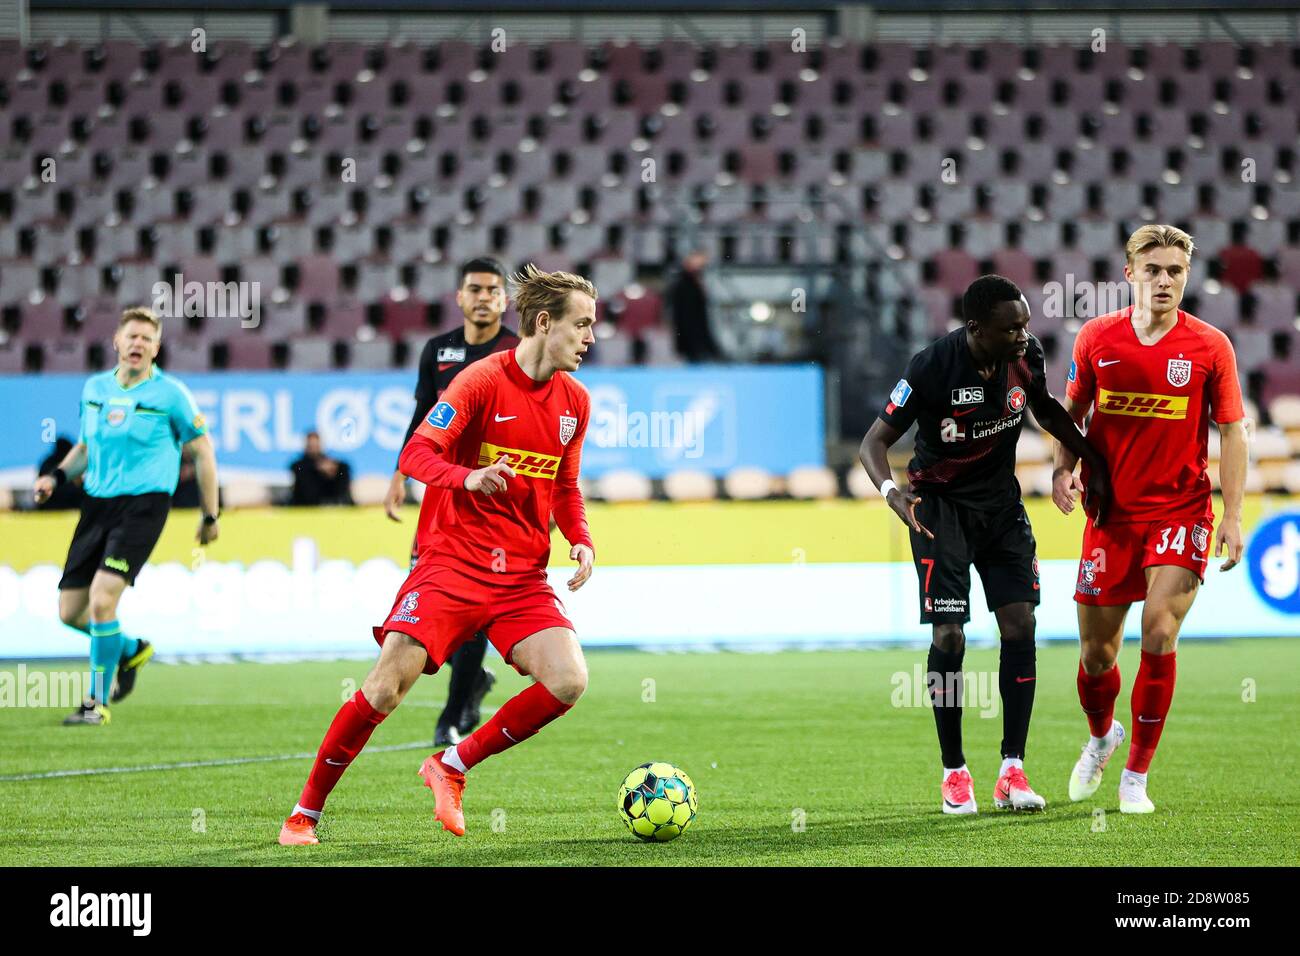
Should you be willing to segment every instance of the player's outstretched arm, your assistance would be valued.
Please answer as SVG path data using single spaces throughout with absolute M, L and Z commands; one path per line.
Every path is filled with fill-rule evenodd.
M 47 501 L 57 487 L 65 481 L 73 479 L 84 473 L 88 463 L 88 448 L 84 442 L 78 442 L 68 453 L 53 474 L 38 477 L 33 485 L 34 499 L 37 504 L 42 504 Z
M 1053 498 L 1060 510 L 1067 515 L 1073 508 L 1073 492 L 1083 490 L 1085 507 L 1093 512 L 1095 525 L 1101 527 L 1108 507 L 1111 491 L 1107 464 L 1098 452 L 1089 444 L 1076 423 L 1086 409 L 1073 408 L 1069 411 L 1049 393 L 1031 407 L 1039 425 L 1056 439 L 1053 475 Z M 1086 489 L 1073 473 L 1074 463 L 1079 460 L 1087 462 L 1089 469 L 1089 482 Z M 1069 460 L 1068 471 L 1056 464 L 1057 459 Z M 1063 486 L 1063 501 L 1058 499 L 1058 483 Z M 1066 402 L 1074 406 L 1074 401 L 1067 397 Z
M 1220 462 L 1220 482 L 1224 503 L 1224 515 L 1217 532 L 1216 557 L 1221 556 L 1227 551 L 1227 559 L 1220 567 L 1221 571 L 1231 570 L 1241 559 L 1244 548 L 1241 526 L 1241 516 L 1248 462 L 1248 439 L 1245 418 L 1235 422 L 1219 424 L 1221 443 Z
M 921 498 L 910 491 L 899 488 L 894 481 L 887 454 L 888 450 L 901 436 L 900 431 L 878 418 L 872 425 L 861 443 L 859 457 L 869 477 L 885 497 L 890 507 L 904 523 L 917 533 L 932 539 L 935 535 L 918 522 L 915 512 Z

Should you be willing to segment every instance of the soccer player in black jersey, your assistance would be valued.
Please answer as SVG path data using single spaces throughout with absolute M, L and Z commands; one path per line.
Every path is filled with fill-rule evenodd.
M 484 257 L 469 260 L 462 265 L 456 301 L 464 315 L 463 327 L 430 339 L 422 351 L 415 394 L 416 407 L 403 443 L 403 448 L 459 372 L 473 362 L 495 352 L 512 349 L 520 342 L 518 335 L 501 324 L 507 304 L 504 266 L 496 259 Z M 434 746 L 453 746 L 480 723 L 482 701 L 495 682 L 495 675 L 483 665 L 488 636 L 481 632 L 461 646 L 452 657 L 447 701 L 435 727 Z M 393 521 L 400 521 L 400 510 L 406 499 L 406 476 L 395 470 L 385 504 L 386 513 Z M 412 569 L 419 557 L 422 536 L 417 528 L 410 559 Z M 430 487 L 425 494 L 443 493 Z
M 964 325 L 915 355 L 861 444 L 860 459 L 894 512 L 907 524 L 918 578 L 922 622 L 933 625 L 927 677 L 943 760 L 943 813 L 972 814 L 978 810 L 962 747 L 962 664 L 965 646 L 963 625 L 969 620 L 970 564 L 978 569 L 989 608 L 995 613 L 1001 640 L 999 686 L 1003 707 L 1002 765 L 994 793 L 995 807 L 1041 811 L 1046 802 L 1031 789 L 1022 769 L 1036 677 L 1034 636 L 1039 587 L 1035 542 L 1015 475 L 1015 450 L 1027 406 L 1042 428 L 1091 465 L 1091 481 L 1084 506 L 1102 521 L 1110 490 L 1106 466 L 1047 387 L 1043 347 L 1027 330 L 1030 317 L 1027 303 L 1016 285 L 1004 277 L 989 274 L 974 281 L 962 296 Z M 918 426 L 906 489 L 894 484 L 886 452 L 915 421 Z

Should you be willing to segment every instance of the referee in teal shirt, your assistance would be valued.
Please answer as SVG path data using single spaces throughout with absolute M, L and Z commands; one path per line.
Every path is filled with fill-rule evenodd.
M 205 546 L 218 538 L 219 489 L 215 456 L 204 420 L 187 388 L 153 364 L 161 344 L 161 320 L 150 310 L 136 307 L 123 313 L 114 341 L 120 364 L 112 371 L 90 377 L 81 393 L 81 438 L 53 474 L 38 478 L 34 487 L 36 502 L 44 502 L 57 486 L 84 473 L 85 497 L 60 584 L 60 617 L 65 624 L 90 634 L 90 694 L 78 710 L 64 720 L 64 725 L 101 725 L 110 722 L 108 704 L 118 702 L 132 691 L 138 671 L 154 654 L 150 642 L 124 635 L 117 619 L 119 599 L 147 562 L 163 530 L 178 481 L 183 447 L 195 458 L 203 515 L 196 539 Z

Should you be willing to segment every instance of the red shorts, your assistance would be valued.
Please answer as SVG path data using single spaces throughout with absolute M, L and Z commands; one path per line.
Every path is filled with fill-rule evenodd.
M 491 587 L 452 568 L 423 560 L 415 566 L 399 592 L 396 602 L 384 625 L 373 629 L 375 640 L 382 645 L 386 632 L 404 633 L 420 642 L 429 654 L 424 673 L 433 674 L 464 643 L 480 631 L 486 630 L 488 638 L 506 662 L 519 669 L 511 659 L 514 646 L 530 635 L 552 627 L 574 628 L 557 596 L 547 582 L 544 572 L 539 571 L 535 582 Z
M 1147 593 L 1145 568 L 1155 566 L 1174 565 L 1192 570 L 1203 583 L 1211 543 L 1214 518 L 1212 510 L 1199 517 L 1173 517 L 1150 522 L 1124 522 L 1106 523 L 1098 530 L 1090 517 L 1086 524 L 1075 598 L 1077 603 L 1094 606 L 1109 606 L 1127 604 L 1145 600 Z

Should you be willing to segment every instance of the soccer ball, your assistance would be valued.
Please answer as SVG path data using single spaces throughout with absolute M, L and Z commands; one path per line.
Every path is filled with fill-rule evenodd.
M 686 830 L 695 818 L 698 804 L 696 788 L 690 778 L 685 772 L 666 762 L 650 762 L 637 767 L 625 777 L 619 790 L 617 807 L 620 817 L 631 832 L 643 842 L 669 842 Z

